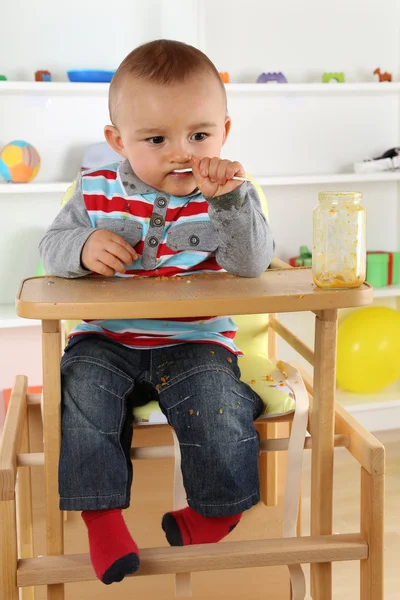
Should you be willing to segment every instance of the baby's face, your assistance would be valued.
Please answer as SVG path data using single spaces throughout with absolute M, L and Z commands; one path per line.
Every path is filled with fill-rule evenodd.
M 123 154 L 129 161 L 135 173 L 142 181 L 159 190 L 175 196 L 184 196 L 189 194 L 197 187 L 192 173 L 178 174 L 174 170 L 191 167 L 190 157 L 219 157 L 230 127 L 230 120 L 226 115 L 226 105 L 223 91 L 215 77 L 209 74 L 200 74 L 185 82 L 167 86 L 154 84 L 146 81 L 130 80 L 124 83 L 119 95 L 116 111 L 116 122 L 123 144 Z

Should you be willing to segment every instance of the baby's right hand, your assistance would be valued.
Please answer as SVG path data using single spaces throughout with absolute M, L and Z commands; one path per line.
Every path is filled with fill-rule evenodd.
M 81 262 L 84 268 L 88 270 L 104 276 L 113 276 L 116 272 L 121 273 L 126 273 L 126 265 L 129 265 L 139 257 L 136 252 L 123 238 L 112 232 L 107 230 L 97 230 L 90 235 L 83 247 L 81 255 Z

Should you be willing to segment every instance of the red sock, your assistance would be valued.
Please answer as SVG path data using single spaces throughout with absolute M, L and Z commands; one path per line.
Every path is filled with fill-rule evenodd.
M 140 565 L 138 549 L 127 528 L 120 509 L 109 509 L 111 510 L 82 511 L 82 517 L 88 529 L 91 562 L 98 578 L 107 585 L 121 580 L 127 575 L 136 572 Z
M 228 535 L 235 527 L 241 518 L 242 513 L 226 517 L 206 517 L 201 515 L 188 506 L 181 510 L 170 512 L 165 514 L 162 521 L 162 527 L 166 534 L 167 540 L 171 546 L 178 546 L 195 544 L 214 543 L 219 541 Z

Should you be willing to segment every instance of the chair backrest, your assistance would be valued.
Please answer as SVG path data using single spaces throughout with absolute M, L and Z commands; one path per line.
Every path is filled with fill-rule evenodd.
M 254 355 L 268 357 L 267 344 L 267 335 L 268 315 L 256 314 L 258 315 L 245 315 L 235 316 L 234 320 L 239 329 L 236 335 L 235 341 L 238 346 L 243 352 L 246 357 Z M 268 216 L 268 208 L 266 199 L 262 189 L 253 178 L 249 177 L 252 183 L 255 187 L 259 196 L 264 214 L 267 219 Z M 246 370 L 245 365 L 246 360 L 241 357 L 240 362 L 242 372 Z

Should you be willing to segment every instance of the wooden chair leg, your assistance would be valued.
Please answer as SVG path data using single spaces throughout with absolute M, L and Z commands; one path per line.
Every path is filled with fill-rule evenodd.
M 312 456 L 311 479 L 311 535 L 326 535 L 332 534 L 333 488 L 334 419 L 335 394 L 336 382 L 336 368 L 337 310 L 321 311 L 316 317 L 315 340 L 314 391 L 312 418 Z M 332 563 L 316 563 L 311 565 L 311 595 L 314 600 L 332 600 Z
M 45 457 L 46 526 L 46 553 L 50 556 L 62 555 L 64 551 L 63 515 L 59 508 L 58 479 L 58 470 L 61 436 L 61 392 L 60 369 L 61 341 L 60 322 L 44 320 L 42 324 L 43 372 L 44 453 Z M 47 592 L 47 600 L 64 600 L 64 585 L 60 584 L 48 585 Z
M 369 551 L 367 559 L 360 562 L 360 596 L 361 600 L 384 600 L 383 565 L 384 543 L 384 474 L 377 475 L 371 474 L 362 467 L 361 470 L 361 533 L 365 538 L 368 543 Z
M 0 598 L 6 600 L 19 600 L 19 595 L 17 585 L 17 539 L 16 522 L 15 499 L 10 500 L 0 500 Z
M 17 455 L 21 445 L 22 432 L 27 420 L 27 407 L 26 403 L 27 383 L 27 378 L 23 376 L 17 376 L 13 388 L 0 443 L 0 600 L 19 600 L 19 595 L 17 584 L 17 567 L 18 553 L 17 536 L 16 497 L 15 491 L 17 480 Z
M 18 472 L 17 491 L 18 522 L 19 538 L 19 554 L 21 558 L 33 558 L 33 530 L 32 507 L 31 476 L 31 472 L 29 467 L 21 467 Z M 26 418 L 23 430 L 20 451 L 23 453 L 30 453 L 28 420 Z M 34 587 L 25 587 L 21 588 L 22 596 L 22 600 L 34 600 L 35 596 L 35 591 Z

